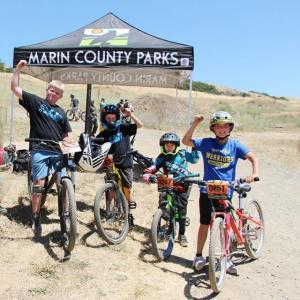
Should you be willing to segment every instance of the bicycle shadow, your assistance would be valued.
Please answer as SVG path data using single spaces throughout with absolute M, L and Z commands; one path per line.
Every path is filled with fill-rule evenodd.
M 92 211 L 92 212 L 94 211 L 94 207 L 93 205 L 89 205 L 83 201 L 82 200 L 78 200 L 77 198 L 76 203 L 77 211 L 82 211 L 80 212 L 88 211 Z

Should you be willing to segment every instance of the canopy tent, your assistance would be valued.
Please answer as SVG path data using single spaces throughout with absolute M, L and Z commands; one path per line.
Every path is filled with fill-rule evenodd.
M 132 26 L 111 13 L 109 13 L 94 22 L 75 31 L 60 37 L 33 45 L 18 47 L 14 49 L 13 64 L 14 68 L 20 60 L 24 59 L 28 62 L 28 66 L 24 68 L 23 72 L 47 82 L 56 79 L 68 84 L 88 84 L 87 101 L 87 116 L 89 116 L 89 106 L 91 90 L 91 84 L 110 85 L 122 85 L 168 87 L 177 87 L 181 82 L 190 78 L 194 66 L 193 47 L 165 40 L 146 33 Z

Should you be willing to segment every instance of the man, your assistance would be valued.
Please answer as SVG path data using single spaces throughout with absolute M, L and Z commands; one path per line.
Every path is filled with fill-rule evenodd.
M 72 111 L 74 112 L 75 117 L 75 121 L 78 121 L 79 119 L 79 100 L 76 98 L 75 97 L 72 93 L 70 96 L 71 100 L 71 102 L 70 106 L 72 107 Z
M 20 72 L 27 64 L 26 60 L 21 60 L 17 65 L 13 74 L 11 85 L 11 90 L 19 99 L 19 103 L 28 111 L 30 118 L 30 138 L 35 138 L 52 140 L 58 142 L 63 140 L 65 141 L 69 141 L 68 133 L 72 131 L 64 110 L 56 104 L 63 96 L 64 84 L 58 80 L 54 80 L 50 82 L 46 91 L 46 95 L 45 99 L 33 94 L 31 94 L 23 90 L 19 85 Z M 49 161 L 54 158 L 59 156 L 60 154 L 59 150 L 52 150 L 46 149 L 40 144 L 31 142 L 30 144 L 32 167 L 33 188 L 32 197 L 32 228 L 35 234 L 40 234 L 42 230 L 40 218 L 40 210 L 41 196 L 43 189 L 44 183 L 48 173 Z

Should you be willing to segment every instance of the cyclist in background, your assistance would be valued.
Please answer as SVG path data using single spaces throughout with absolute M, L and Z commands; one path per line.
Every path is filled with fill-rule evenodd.
M 72 107 L 72 111 L 74 112 L 75 116 L 75 121 L 78 121 L 79 119 L 79 100 L 76 98 L 75 97 L 72 93 L 70 96 L 71 100 L 70 106 Z
M 105 142 L 110 142 L 112 143 L 109 154 L 113 154 L 113 158 L 116 168 L 118 168 L 122 178 L 122 184 L 124 188 L 124 193 L 129 205 L 128 206 L 133 208 L 136 205 L 132 199 L 131 192 L 133 177 L 133 162 L 132 155 L 127 154 L 131 151 L 130 140 L 130 136 L 136 135 L 137 128 L 141 128 L 143 125 L 141 121 L 128 109 L 121 108 L 122 114 L 131 117 L 134 123 L 132 124 L 121 124 L 120 115 L 120 108 L 116 105 L 106 105 L 101 112 L 101 124 L 104 129 L 97 137 L 103 137 Z M 134 218 L 129 209 L 129 224 L 134 227 Z
M 159 142 L 161 153 L 156 159 L 154 165 L 144 170 L 143 181 L 146 182 L 151 182 L 151 175 L 157 172 L 161 168 L 163 168 L 164 174 L 168 175 L 172 174 L 174 177 L 182 175 L 186 175 L 190 173 L 187 169 L 187 162 L 195 163 L 199 160 L 200 154 L 198 151 L 193 150 L 189 152 L 183 149 L 180 150 L 180 140 L 178 136 L 174 133 L 166 133 L 162 135 Z M 176 186 L 177 188 L 177 199 L 179 215 L 179 234 L 178 238 L 179 242 L 182 247 L 188 247 L 188 240 L 185 234 L 186 226 L 186 220 L 187 208 L 189 193 L 189 185 L 185 184 L 179 182 Z
M 258 176 L 258 169 L 259 165 L 256 156 L 237 140 L 229 138 L 230 134 L 234 127 L 234 122 L 231 115 L 227 112 L 219 111 L 212 115 L 210 122 L 210 129 L 214 134 L 215 138 L 201 138 L 193 139 L 192 137 L 196 127 L 205 119 L 200 115 L 196 115 L 191 126 L 184 136 L 182 141 L 185 145 L 194 147 L 197 150 L 201 151 L 204 165 L 204 173 L 203 180 L 220 180 L 231 181 L 235 180 L 236 168 L 238 159 L 249 160 L 252 166 L 252 174 L 246 178 L 249 184 Z M 208 199 L 206 189 L 201 187 L 199 204 L 200 212 L 200 224 L 198 232 L 197 249 L 196 255 L 193 262 L 193 266 L 198 272 L 205 265 L 206 261 L 202 253 L 206 240 L 211 219 L 211 210 L 212 212 L 211 201 Z M 227 261 L 227 272 L 231 274 L 236 274 L 237 272 L 231 260 Z M 232 189 L 229 189 L 228 199 L 231 200 L 233 192 Z
M 52 140 L 57 142 L 62 141 L 70 141 L 68 133 L 72 131 L 64 110 L 56 104 L 63 96 L 64 88 L 64 84 L 58 80 L 54 80 L 50 82 L 46 91 L 46 97 L 42 98 L 36 95 L 24 91 L 19 85 L 20 72 L 27 64 L 26 60 L 21 60 L 17 65 L 13 74 L 11 85 L 11 90 L 19 99 L 19 103 L 29 112 L 30 122 L 30 138 L 35 138 Z M 48 173 L 49 160 L 60 156 L 59 150 L 54 149 L 50 151 L 37 143 L 31 142 L 29 149 L 31 151 L 32 173 L 33 181 L 32 204 L 32 228 L 35 234 L 40 234 L 42 230 L 40 216 L 40 206 L 44 183 Z M 53 165 L 53 169 L 58 166 Z

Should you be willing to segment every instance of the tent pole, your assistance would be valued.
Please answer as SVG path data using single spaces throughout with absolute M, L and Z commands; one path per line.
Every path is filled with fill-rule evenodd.
M 192 122 L 192 71 L 190 75 L 189 88 L 189 98 L 188 113 L 188 123 L 189 123 L 188 125 L 190 126 Z
M 15 96 L 14 93 L 12 93 L 11 104 L 10 122 L 9 131 L 9 144 L 12 144 L 13 136 L 13 124 L 14 108 L 14 100 Z M 14 74 L 15 69 L 14 67 L 13 72 Z M 18 84 L 19 86 L 19 82 L 18 80 Z
M 87 84 L 87 88 L 86 105 L 86 112 L 85 129 L 85 133 L 91 134 L 91 121 L 90 110 L 91 94 L 92 86 L 91 84 Z
M 175 104 L 176 102 L 175 108 L 175 112 L 173 120 L 173 132 L 177 133 L 176 132 L 176 126 L 177 122 L 176 121 L 176 117 L 177 109 L 179 108 L 178 97 L 178 86 L 176 86 L 176 100 Z

